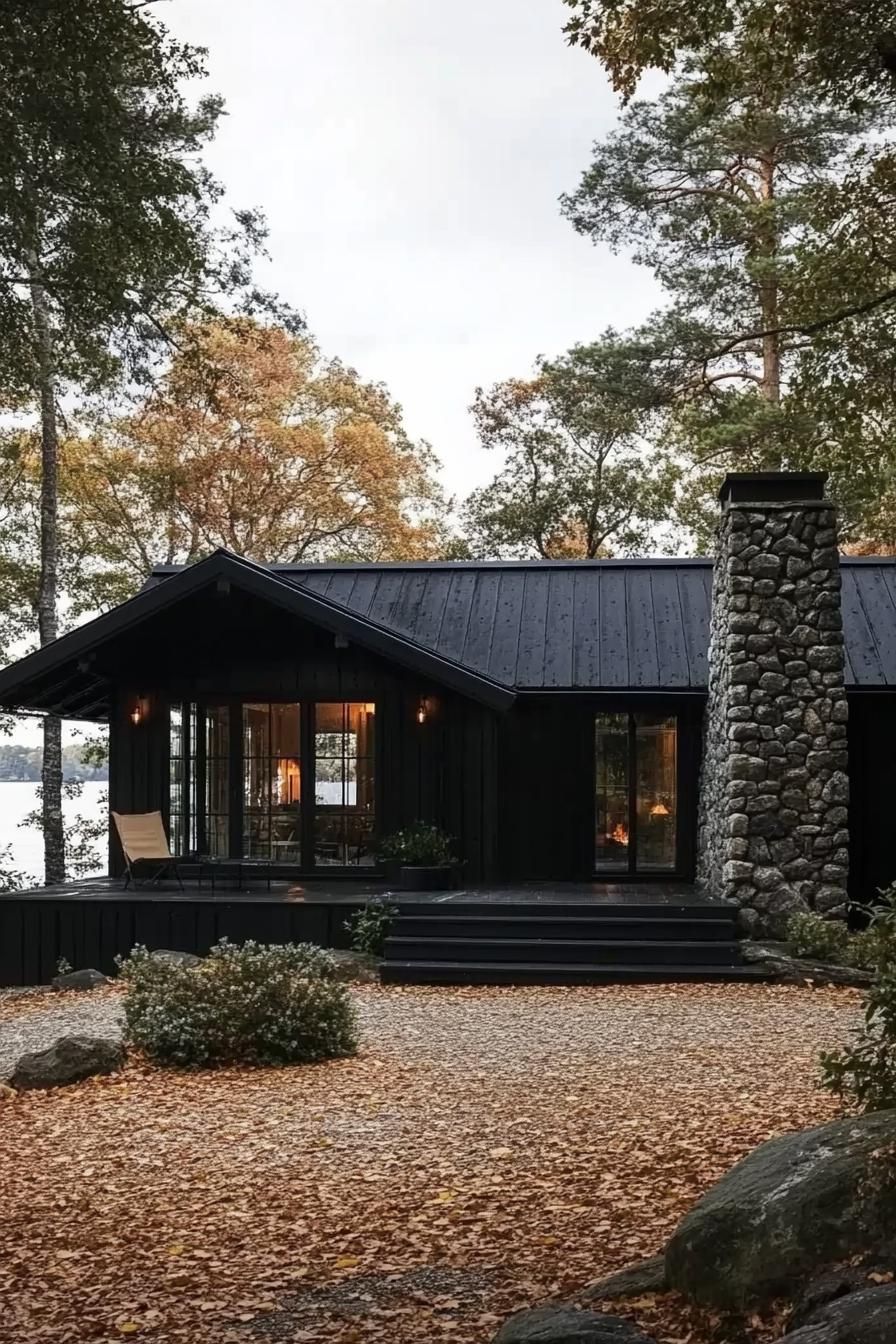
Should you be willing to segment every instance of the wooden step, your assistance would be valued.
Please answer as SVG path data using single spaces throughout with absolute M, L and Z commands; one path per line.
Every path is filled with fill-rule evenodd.
M 662 966 L 631 964 L 599 966 L 571 963 L 560 965 L 518 962 L 385 961 L 380 972 L 383 983 L 406 984 L 501 985 L 594 985 L 624 983 L 731 982 L 761 982 L 768 978 L 765 972 L 754 966 L 715 967 L 671 964 Z
M 476 915 L 456 915 L 447 913 L 421 916 L 401 914 L 393 920 L 392 936 L 407 938 L 428 938 L 437 937 L 473 939 L 552 938 L 580 940 L 709 941 L 732 942 L 737 937 L 734 918 L 696 919 L 658 915 L 640 917 L 616 914 L 602 918 L 583 914 L 548 918 L 525 915 L 504 915 L 496 911 Z
M 741 964 L 740 948 L 738 942 L 649 940 L 590 940 L 547 937 L 542 939 L 429 937 L 425 939 L 390 935 L 385 944 L 385 960 L 434 963 L 439 961 L 499 963 L 571 963 L 583 965 L 634 964 L 648 966 L 668 964 L 734 966 Z

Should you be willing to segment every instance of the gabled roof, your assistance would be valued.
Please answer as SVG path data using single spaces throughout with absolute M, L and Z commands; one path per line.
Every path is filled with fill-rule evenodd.
M 138 596 L 0 672 L 0 706 L 48 709 L 73 717 L 100 717 L 109 686 L 89 671 L 91 653 L 174 604 L 216 584 L 227 583 L 450 688 L 500 709 L 510 706 L 518 692 L 704 692 L 707 684 L 712 565 L 707 559 L 591 561 L 456 562 L 259 566 L 222 550 L 190 567 L 157 567 Z M 843 558 L 841 563 L 847 687 L 855 689 L 896 688 L 896 557 Z
M 507 709 L 515 699 L 514 690 L 421 645 L 396 630 L 386 627 L 274 572 L 221 549 L 209 557 L 166 577 L 165 583 L 150 584 L 129 600 L 0 671 L 0 706 L 47 709 L 76 717 L 88 717 L 105 698 L 101 680 L 91 675 L 89 657 L 99 648 L 175 604 L 213 585 L 227 584 L 345 638 L 372 652 L 497 709 Z
M 356 614 L 369 617 L 454 661 L 523 692 L 546 690 L 706 690 L 712 574 L 712 560 L 650 558 L 588 561 L 502 561 L 305 565 L 271 566 L 273 573 Z M 855 688 L 896 687 L 896 557 L 845 557 L 840 558 L 847 686 Z M 147 582 L 156 584 L 178 570 L 159 566 Z

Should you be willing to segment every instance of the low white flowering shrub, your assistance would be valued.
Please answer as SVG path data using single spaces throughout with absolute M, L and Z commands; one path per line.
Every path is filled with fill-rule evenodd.
M 324 950 L 309 944 L 267 945 L 249 941 L 239 946 L 224 940 L 215 945 L 197 965 L 185 966 L 154 958 L 142 945 L 134 948 L 129 958 L 120 961 L 120 974 L 127 988 L 124 1005 L 127 1041 L 158 1062 L 186 1066 L 204 1066 L 243 1063 L 279 1064 L 318 1061 L 353 1054 L 357 1047 L 357 1027 L 354 1009 L 347 988 L 336 980 L 333 960 Z

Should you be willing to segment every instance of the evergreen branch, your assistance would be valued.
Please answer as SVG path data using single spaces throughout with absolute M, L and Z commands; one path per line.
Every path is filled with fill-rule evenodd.
M 770 336 L 795 334 L 803 336 L 811 336 L 825 329 L 856 316 L 860 316 L 896 300 L 896 287 L 892 287 L 871 299 L 838 310 L 811 323 L 797 324 L 788 324 L 742 333 L 707 355 L 704 360 L 704 368 L 712 361 L 723 357 L 736 349 L 745 342 L 760 340 Z

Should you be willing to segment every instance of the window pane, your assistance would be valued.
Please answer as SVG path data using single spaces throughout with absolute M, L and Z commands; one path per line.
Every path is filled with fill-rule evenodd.
M 595 807 L 595 867 L 604 870 L 624 870 L 628 868 L 629 842 L 629 716 L 625 714 L 597 714 L 595 722 L 596 790 Z
M 191 707 L 173 703 L 169 709 L 169 787 L 168 792 L 169 844 L 172 854 L 183 855 L 189 850 L 189 839 L 186 833 L 188 786 L 187 779 L 188 761 L 186 757 L 187 741 L 187 728 Z
M 205 805 L 205 847 L 208 854 L 217 857 L 227 857 L 229 853 L 230 721 L 228 706 L 208 706 L 205 713 L 206 768 Z
M 635 715 L 637 802 L 636 859 L 638 870 L 674 869 L 676 861 L 677 799 L 677 720 L 673 717 Z
M 374 863 L 373 843 L 375 786 L 374 776 L 375 705 L 365 702 L 318 703 L 315 707 L 314 740 L 315 864 L 321 866 L 368 866 Z
M 247 857 L 294 863 L 301 862 L 301 774 L 300 705 L 293 703 L 264 703 L 243 705 L 243 769 L 244 833 L 243 853 Z

